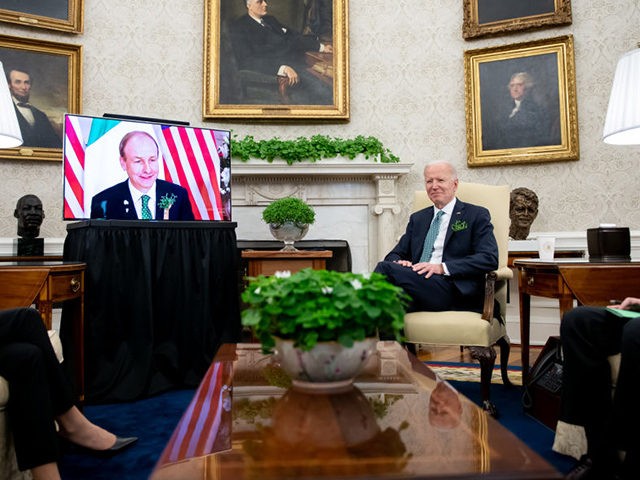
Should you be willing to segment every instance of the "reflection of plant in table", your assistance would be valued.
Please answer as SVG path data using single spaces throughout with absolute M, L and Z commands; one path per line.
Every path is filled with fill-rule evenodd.
M 274 386 L 282 388 L 289 388 L 292 383 L 290 376 L 285 373 L 281 368 L 274 365 L 268 365 L 262 370 L 262 374 L 266 380 L 268 384 Z
M 387 414 L 390 406 L 392 405 L 402 398 L 402 395 L 384 394 L 383 396 L 382 394 L 375 397 L 367 397 L 373 409 L 376 418 L 380 419 L 384 418 Z
M 254 400 L 246 398 L 235 401 L 232 411 L 234 421 L 239 419 L 245 421 L 249 424 L 254 424 L 258 418 L 265 420 L 271 418 L 274 406 L 277 400 L 273 397 L 266 398 L 268 399 Z

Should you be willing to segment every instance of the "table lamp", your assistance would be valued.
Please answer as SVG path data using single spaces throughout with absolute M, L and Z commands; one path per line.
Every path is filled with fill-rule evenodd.
M 9 89 L 8 84 L 0 79 L 0 149 L 19 147 L 23 141 L 14 106 Z M 3 79 L 6 78 L 2 62 L 0 62 L 0 73 Z
M 614 78 L 603 134 L 603 141 L 608 144 L 621 145 L 640 145 L 640 47 L 624 54 L 618 62 Z

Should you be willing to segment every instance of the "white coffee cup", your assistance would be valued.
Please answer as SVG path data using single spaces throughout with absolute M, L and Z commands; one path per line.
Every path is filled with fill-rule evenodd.
M 555 244 L 555 237 L 547 235 L 541 235 L 537 237 L 538 243 L 539 258 L 542 260 L 553 260 L 554 256 Z

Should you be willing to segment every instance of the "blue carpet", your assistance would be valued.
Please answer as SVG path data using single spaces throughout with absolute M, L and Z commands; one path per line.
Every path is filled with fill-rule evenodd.
M 553 452 L 552 448 L 555 432 L 534 418 L 524 412 L 521 402 L 522 386 L 505 387 L 498 384 L 491 384 L 491 399 L 497 407 L 500 415 L 499 422 L 564 475 L 574 466 L 575 462 L 573 458 Z M 449 383 L 461 393 L 478 405 L 482 404 L 479 383 L 470 382 L 450 381 Z
M 77 453 L 66 453 L 60 462 L 62 477 L 66 480 L 135 480 L 148 478 L 182 414 L 196 390 L 179 390 L 165 393 L 154 397 L 130 403 L 88 406 L 84 409 L 86 416 L 96 423 L 115 433 L 126 436 L 139 436 L 139 441 L 133 447 L 118 455 L 108 459 L 97 458 Z M 493 384 L 491 392 L 492 398 L 501 413 L 500 422 L 562 473 L 566 473 L 573 466 L 574 460 L 551 451 L 554 432 L 533 418 L 524 413 L 520 402 L 522 387 L 507 388 L 499 384 Z M 463 394 L 480 406 L 480 383 L 452 381 L 450 383 Z
M 189 389 L 168 392 L 151 398 L 129 403 L 86 406 L 83 411 L 91 421 L 121 436 L 137 436 L 140 440 L 130 448 L 111 458 L 97 458 L 85 454 L 69 452 L 64 455 L 59 464 L 62 478 L 66 480 L 135 480 L 148 478 L 165 446 L 168 442 L 175 427 L 196 391 Z

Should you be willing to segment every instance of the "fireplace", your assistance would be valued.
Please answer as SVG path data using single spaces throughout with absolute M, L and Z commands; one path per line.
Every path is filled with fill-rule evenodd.
M 308 202 L 316 212 L 316 222 L 311 226 L 305 239 L 347 240 L 351 248 L 353 272 L 370 272 L 375 265 L 397 242 L 394 217 L 402 212 L 397 197 L 397 180 L 411 170 L 412 164 L 400 164 L 376 163 L 365 160 L 335 160 L 316 163 L 302 163 L 296 164 L 256 162 L 232 163 L 232 218 L 239 224 L 236 231 L 238 240 L 267 240 L 272 239 L 268 228 L 261 219 L 261 213 L 265 206 L 274 200 L 286 196 L 295 196 Z

